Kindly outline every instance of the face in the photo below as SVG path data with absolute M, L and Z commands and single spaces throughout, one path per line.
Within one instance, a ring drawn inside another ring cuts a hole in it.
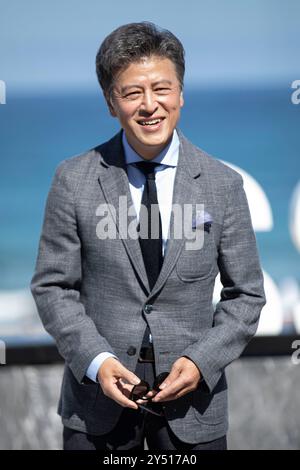
M 180 116 L 180 110 L 184 103 L 174 64 L 168 59 L 153 56 L 137 63 L 132 63 L 117 76 L 113 89 L 112 98 L 109 102 L 109 106 L 112 116 L 117 117 L 126 134 L 127 140 L 137 153 L 146 159 L 151 159 L 158 155 L 169 142 Z

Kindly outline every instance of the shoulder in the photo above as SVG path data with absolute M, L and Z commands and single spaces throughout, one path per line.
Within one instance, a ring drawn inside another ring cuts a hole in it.
M 200 150 L 202 157 L 202 161 L 206 171 L 208 175 L 213 175 L 215 179 L 226 181 L 230 184 L 241 184 L 243 181 L 242 176 L 236 171 L 227 165 L 216 158 L 207 153 L 202 150 Z
M 207 180 L 216 182 L 216 186 L 225 186 L 229 188 L 233 185 L 242 185 L 243 181 L 242 176 L 236 171 L 221 161 L 215 156 L 213 156 L 191 142 L 185 137 L 180 132 L 180 140 L 186 153 L 188 158 L 192 159 L 194 164 L 197 164 L 201 171 L 201 175 L 205 177 Z
M 56 168 L 55 172 L 58 177 L 62 178 L 81 179 L 85 173 L 91 169 L 91 167 L 95 168 L 99 163 L 99 155 L 97 151 L 97 147 L 84 152 L 62 160 Z
M 110 148 L 115 138 L 114 136 L 112 139 L 86 151 L 62 160 L 56 168 L 54 178 L 54 182 L 61 182 L 76 189 L 81 183 L 87 184 L 89 181 L 94 180 L 99 171 L 102 151 L 107 148 Z
M 100 154 L 99 150 L 100 146 L 97 146 L 79 154 L 72 156 L 61 161 L 56 168 L 52 179 L 51 190 L 51 194 L 54 195 L 65 198 L 72 197 L 73 200 L 76 200 L 76 196 L 80 193 L 80 188 L 85 187 L 93 183 L 98 174 L 100 165 Z
M 98 172 L 100 166 L 100 162 L 107 158 L 112 154 L 114 159 L 119 152 L 120 154 L 120 145 L 121 133 L 119 132 L 109 140 L 102 143 L 84 152 L 66 159 L 59 164 L 56 169 L 56 175 L 59 177 L 71 179 L 77 181 L 86 181 L 86 179 L 93 178 Z

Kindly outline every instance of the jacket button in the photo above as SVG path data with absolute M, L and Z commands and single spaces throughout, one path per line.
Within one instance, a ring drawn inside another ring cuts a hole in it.
M 150 304 L 146 304 L 144 308 L 144 313 L 146 314 L 150 314 L 153 309 L 153 306 Z
M 127 354 L 130 356 L 134 356 L 136 353 L 136 348 L 134 346 L 130 346 L 127 351 Z

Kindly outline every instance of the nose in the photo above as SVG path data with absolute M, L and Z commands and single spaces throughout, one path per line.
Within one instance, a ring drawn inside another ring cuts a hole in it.
M 156 110 L 158 106 L 154 95 L 152 91 L 153 90 L 146 90 L 143 95 L 143 99 L 141 105 L 141 111 L 143 111 L 147 113 L 148 114 L 153 114 Z

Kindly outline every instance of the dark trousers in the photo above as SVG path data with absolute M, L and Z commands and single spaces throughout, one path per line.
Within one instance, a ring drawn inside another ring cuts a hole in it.
M 144 442 L 145 438 L 149 450 L 227 450 L 227 445 L 226 435 L 220 438 L 209 442 L 205 442 L 194 444 L 188 444 L 179 440 L 172 431 L 169 426 L 165 417 L 156 416 L 141 409 L 137 411 L 128 408 L 124 408 L 117 424 L 113 430 L 106 434 L 98 436 L 88 434 L 68 428 L 64 427 L 63 434 L 63 446 L 64 450 L 144 450 Z M 142 363 L 138 362 L 135 373 L 141 378 L 152 384 L 155 376 L 155 368 L 153 363 Z

